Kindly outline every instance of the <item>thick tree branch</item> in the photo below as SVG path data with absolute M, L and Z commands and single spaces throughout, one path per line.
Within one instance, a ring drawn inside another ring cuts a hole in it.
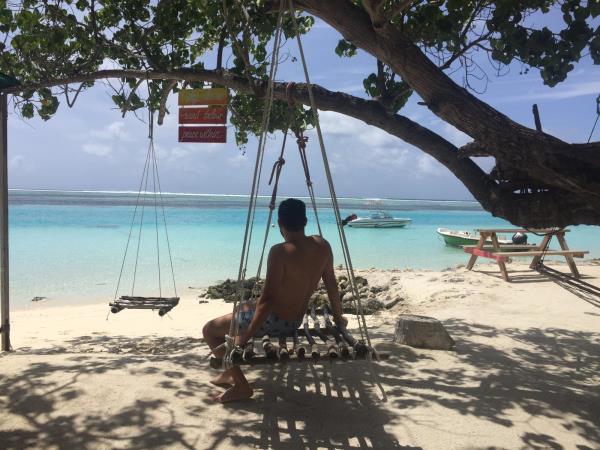
M 432 112 L 476 140 L 485 144 L 489 153 L 496 157 L 526 168 L 530 176 L 544 183 L 548 182 L 564 190 L 600 197 L 600 160 L 596 152 L 584 150 L 573 153 L 571 145 L 555 137 L 522 126 L 479 99 L 455 83 L 394 25 L 389 22 L 375 28 L 368 13 L 363 9 L 345 0 L 332 0 L 325 2 L 317 0 L 297 0 L 296 6 L 322 19 L 341 33 L 345 39 L 384 62 L 418 93 Z M 565 172 L 573 174 L 584 174 L 584 176 L 565 176 Z
M 458 149 L 458 157 L 460 158 L 481 157 L 485 157 L 490 156 L 489 152 L 487 151 L 486 146 L 480 143 L 476 142 L 472 142 L 463 146 Z

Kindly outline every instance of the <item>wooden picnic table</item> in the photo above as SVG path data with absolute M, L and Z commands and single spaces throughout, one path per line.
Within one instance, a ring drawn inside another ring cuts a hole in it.
M 510 257 L 533 257 L 530 268 L 535 269 L 544 256 L 564 256 L 574 277 L 579 278 L 580 276 L 573 257 L 583 258 L 589 251 L 575 250 L 570 250 L 566 242 L 565 235 L 570 230 L 564 229 L 538 229 L 508 228 L 506 229 L 476 229 L 480 236 L 478 243 L 474 246 L 463 246 L 464 252 L 471 254 L 467 267 L 468 271 L 472 269 L 478 257 L 482 257 L 496 260 L 504 280 L 509 281 L 506 265 Z M 530 233 L 543 236 L 539 245 L 499 245 L 497 233 L 518 233 Z M 549 244 L 554 236 L 557 240 L 561 250 L 550 250 Z M 491 240 L 491 245 L 486 243 Z

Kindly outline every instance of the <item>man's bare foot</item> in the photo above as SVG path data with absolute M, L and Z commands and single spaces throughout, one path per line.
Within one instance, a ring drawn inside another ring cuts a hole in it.
M 233 379 L 231 375 L 225 372 L 224 372 L 209 382 L 215 385 L 221 387 L 229 387 L 233 385 Z
M 223 403 L 238 401 L 246 400 L 252 397 L 253 391 L 251 387 L 247 383 L 242 385 L 235 385 L 230 388 L 223 393 L 215 397 L 215 401 Z

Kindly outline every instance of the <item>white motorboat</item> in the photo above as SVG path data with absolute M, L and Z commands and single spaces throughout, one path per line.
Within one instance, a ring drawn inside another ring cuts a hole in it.
M 348 222 L 348 226 L 356 228 L 401 228 L 411 223 L 411 219 L 407 218 L 396 218 L 383 211 L 372 212 L 371 217 L 360 217 Z

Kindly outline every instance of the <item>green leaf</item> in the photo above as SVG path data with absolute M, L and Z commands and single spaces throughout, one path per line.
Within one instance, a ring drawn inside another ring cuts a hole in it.
M 26 104 L 22 106 L 21 111 L 22 116 L 25 118 L 29 119 L 33 118 L 34 114 L 34 107 L 32 103 L 26 103 Z
M 355 56 L 357 53 L 357 48 L 354 44 L 344 39 L 340 39 L 335 49 L 336 54 L 341 57 L 347 57 L 349 58 Z

